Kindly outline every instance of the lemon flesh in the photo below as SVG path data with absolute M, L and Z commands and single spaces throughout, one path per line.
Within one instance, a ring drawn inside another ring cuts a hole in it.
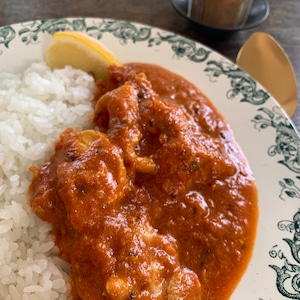
M 101 79 L 106 81 L 108 74 L 108 67 L 111 65 L 121 65 L 121 62 L 97 40 L 78 32 L 66 31 L 61 32 L 57 32 L 52 35 L 51 43 L 46 52 L 46 62 L 51 69 L 59 68 L 63 68 L 68 65 L 78 69 L 80 69 L 93 75 L 96 80 Z

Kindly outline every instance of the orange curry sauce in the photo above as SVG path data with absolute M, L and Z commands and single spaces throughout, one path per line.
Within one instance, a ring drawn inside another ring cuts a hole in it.
M 62 258 L 71 264 L 71 298 L 92 300 L 115 299 L 222 300 L 229 298 L 244 272 L 250 259 L 254 243 L 258 216 L 257 191 L 250 169 L 227 124 L 207 98 L 191 83 L 179 76 L 158 66 L 138 63 L 133 63 L 120 67 L 111 67 L 107 84 L 97 83 L 98 91 L 95 103 L 95 129 L 77 132 L 71 129 L 65 129 L 55 147 L 55 155 L 40 169 L 32 167 L 33 179 L 30 189 L 32 208 L 41 219 L 53 224 L 53 233 Z

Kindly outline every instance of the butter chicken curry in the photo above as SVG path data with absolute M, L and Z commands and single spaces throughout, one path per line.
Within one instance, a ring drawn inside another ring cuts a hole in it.
M 56 144 L 53 157 L 39 169 L 32 167 L 33 179 L 30 189 L 32 208 L 41 219 L 53 224 L 53 233 L 62 258 L 71 264 L 71 298 L 91 300 L 110 299 L 123 300 L 127 299 L 210 300 L 228 299 L 236 286 L 247 266 L 253 249 L 258 215 L 256 186 L 248 165 L 227 124 L 207 98 L 192 84 L 183 78 L 155 65 L 132 63 L 121 67 L 111 67 L 109 80 L 105 83 L 98 82 L 94 121 L 95 128 L 85 131 L 65 130 Z

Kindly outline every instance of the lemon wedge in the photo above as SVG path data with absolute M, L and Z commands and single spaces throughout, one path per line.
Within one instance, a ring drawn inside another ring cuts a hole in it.
M 61 32 L 57 32 L 52 35 L 52 40 L 46 52 L 46 62 L 48 66 L 54 69 L 57 68 L 63 68 L 68 65 L 92 74 L 96 80 L 100 79 L 105 80 L 108 75 L 108 65 L 121 65 L 121 62 L 97 40 L 90 37 L 79 32 L 67 31 L 63 31 Z

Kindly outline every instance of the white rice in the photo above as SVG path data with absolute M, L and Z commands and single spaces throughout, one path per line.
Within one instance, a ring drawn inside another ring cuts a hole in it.
M 93 78 L 84 72 L 67 67 L 62 70 L 51 71 L 44 62 L 34 64 L 22 74 L 12 74 L 5 72 L 0 72 L 0 231 L 0 299 L 6 300 L 53 299 L 67 299 L 69 291 L 68 275 L 69 265 L 57 257 L 57 249 L 50 234 L 51 226 L 41 221 L 32 211 L 28 202 L 27 192 L 31 179 L 31 174 L 28 170 L 31 165 L 40 166 L 53 152 L 53 142 L 58 139 L 60 132 L 67 127 L 82 128 L 89 128 L 93 111 L 91 103 L 94 89 Z

